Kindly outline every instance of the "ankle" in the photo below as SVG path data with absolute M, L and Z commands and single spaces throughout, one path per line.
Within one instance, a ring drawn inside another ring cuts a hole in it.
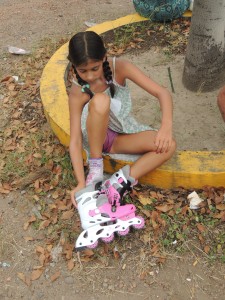
M 89 160 L 89 172 L 86 181 L 86 186 L 96 182 L 103 181 L 103 159 L 101 158 L 92 158 L 90 159 Z

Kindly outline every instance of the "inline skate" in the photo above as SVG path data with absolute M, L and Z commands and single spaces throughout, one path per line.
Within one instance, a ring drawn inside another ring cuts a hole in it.
M 123 198 L 126 193 L 130 191 L 135 183 L 135 180 L 129 176 L 130 169 L 129 166 L 125 166 L 113 175 L 101 185 L 100 183 L 90 185 L 78 193 L 76 195 L 77 207 L 80 215 L 81 225 L 84 230 L 79 236 L 76 242 L 75 247 L 78 251 L 87 248 L 96 248 L 98 244 L 99 240 L 101 240 L 106 243 L 111 242 L 114 238 L 115 233 L 121 236 L 128 235 L 131 226 L 137 229 L 140 229 L 144 227 L 144 219 L 140 216 L 135 216 L 136 207 L 132 204 L 125 204 Z

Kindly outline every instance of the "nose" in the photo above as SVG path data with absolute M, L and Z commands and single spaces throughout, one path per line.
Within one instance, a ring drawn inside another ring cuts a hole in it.
M 94 77 L 93 72 L 88 72 L 87 77 L 87 81 L 93 81 Z

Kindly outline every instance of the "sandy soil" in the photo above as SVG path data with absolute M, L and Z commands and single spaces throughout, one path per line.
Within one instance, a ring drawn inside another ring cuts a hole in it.
M 34 267 L 39 264 L 35 250 L 42 242 L 43 237 L 42 232 L 30 228 L 25 232 L 22 227 L 33 209 L 29 194 L 25 191 L 11 193 L 7 196 L 0 195 L 0 300 L 17 299 L 35 300 L 42 299 L 46 300 L 53 299 L 59 300 L 82 299 L 100 300 L 107 299 L 138 299 L 181 300 L 196 299 L 200 300 L 223 299 L 225 287 L 224 282 L 225 270 L 223 265 L 216 264 L 210 265 L 207 259 L 201 258 L 190 251 L 186 256 L 171 255 L 167 262 L 160 267 L 152 256 L 147 256 L 143 250 L 144 246 L 135 233 L 125 238 L 123 244 L 120 239 L 115 241 L 115 246 L 121 254 L 120 258 L 116 260 L 112 252 L 93 262 L 80 263 L 78 257 L 74 254 L 75 267 L 72 271 L 68 270 L 66 263 L 62 258 L 56 257 L 45 270 L 41 277 L 28 285 L 18 278 L 18 274 L 30 274 Z M 29 50 L 38 45 L 41 39 L 48 37 L 56 39 L 85 28 L 84 21 L 101 22 L 123 16 L 134 11 L 131 1 L 127 0 L 76 0 L 63 2 L 59 1 L 30 0 L 25 2 L 21 0 L 0 0 L 0 32 L 1 36 L 0 45 L 0 77 L 10 74 L 10 65 L 16 58 L 7 54 L 6 46 L 10 45 L 24 48 Z M 180 143 L 180 148 L 190 149 L 195 140 L 195 145 L 209 149 L 221 142 L 217 149 L 224 148 L 224 133 L 211 131 L 215 127 L 224 129 L 215 104 L 216 92 L 204 96 L 192 94 L 182 89 L 180 80 L 183 57 L 177 57 L 172 63 L 156 51 L 144 54 L 140 57 L 129 57 L 133 60 L 157 81 L 170 88 L 167 71 L 167 66 L 171 67 L 175 90 L 174 98 L 175 106 L 175 134 Z M 134 113 L 147 124 L 159 125 L 159 110 L 157 104 L 146 103 L 146 95 L 135 103 Z M 4 110 L 0 99 L 0 129 L 4 130 L 7 126 L 8 115 Z M 52 281 L 50 277 L 58 271 L 62 273 L 57 280 Z M 197 108 L 191 105 L 190 99 L 198 103 Z M 206 133 L 210 134 L 208 138 L 201 139 Z M 139 99 L 139 92 L 133 97 Z M 29 242 L 29 236 L 35 237 Z M 181 103 L 185 98 L 185 106 Z M 193 122 L 198 120 L 197 124 Z

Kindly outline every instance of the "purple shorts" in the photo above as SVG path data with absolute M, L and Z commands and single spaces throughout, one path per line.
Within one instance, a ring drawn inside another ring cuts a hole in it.
M 107 131 L 107 133 L 105 141 L 103 145 L 103 147 L 102 151 L 106 153 L 110 152 L 111 148 L 115 138 L 117 137 L 118 133 L 108 128 Z

